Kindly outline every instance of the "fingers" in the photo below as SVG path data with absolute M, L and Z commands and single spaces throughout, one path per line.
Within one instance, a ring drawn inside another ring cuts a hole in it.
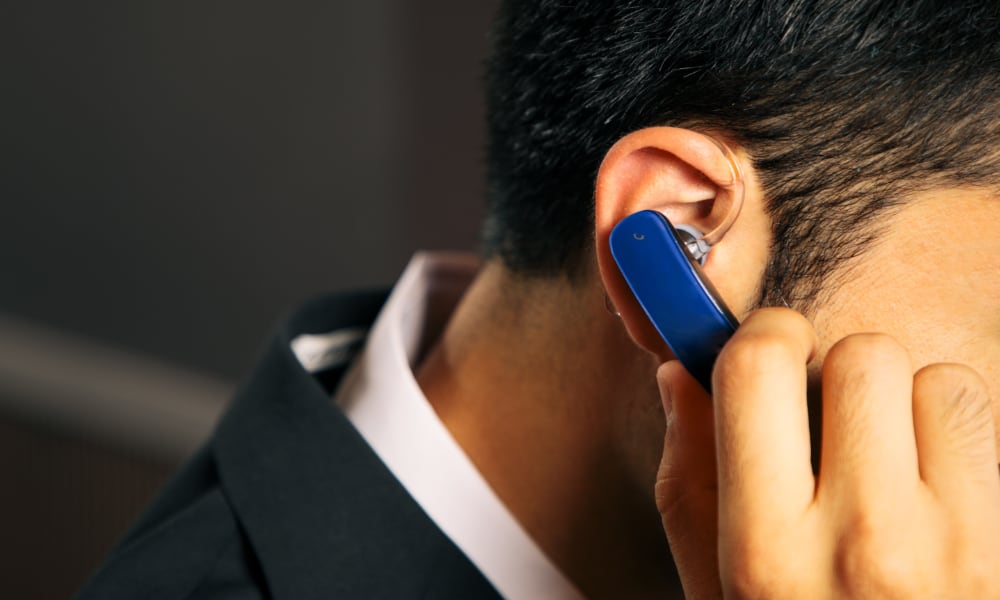
M 676 359 L 665 363 L 658 369 L 657 378 L 662 397 L 673 406 L 667 412 L 667 427 L 658 485 L 663 484 L 665 492 L 670 494 L 662 500 L 670 505 L 676 496 L 694 491 L 710 493 L 713 504 L 713 515 L 716 489 L 716 469 L 714 427 L 712 412 L 712 399 Z M 662 506 L 661 510 L 670 506 Z
M 980 505 L 983 501 L 995 505 L 1000 497 L 1000 477 L 998 477 L 994 422 L 987 385 L 976 372 L 966 366 L 954 364 L 938 364 L 923 368 L 914 376 L 913 403 L 914 428 L 918 447 L 920 476 L 935 493 L 947 501 L 962 503 L 959 513 L 974 519 L 982 513 Z
M 668 418 L 663 455 L 655 488 L 657 504 L 675 563 L 687 598 L 721 597 L 717 555 L 717 507 L 716 468 L 712 401 L 701 385 L 675 360 L 662 364 L 656 374 Z
M 912 367 L 908 353 L 898 342 L 882 334 L 856 334 L 843 339 L 831 348 L 823 364 L 823 431 L 820 487 L 832 481 L 835 488 L 826 491 L 854 505 L 859 503 L 867 510 L 878 510 L 890 515 L 897 497 L 910 493 L 919 483 L 912 408 Z
M 813 499 L 814 481 L 811 467 L 806 393 L 807 383 L 806 365 L 815 351 L 816 337 L 811 325 L 799 313 L 786 309 L 764 309 L 753 314 L 743 323 L 719 356 L 713 378 L 719 476 L 720 528 L 764 543 L 770 532 L 785 529 L 788 522 L 804 512 Z
M 911 359 L 903 347 L 886 335 L 856 334 L 838 342 L 825 356 L 822 375 L 823 431 L 819 477 L 811 475 L 805 368 L 816 348 L 815 334 L 803 317 L 786 310 L 769 309 L 748 318 L 720 354 L 713 376 L 714 408 L 718 481 L 718 566 L 724 590 L 740 595 L 765 598 L 783 591 L 787 597 L 817 597 L 834 593 L 874 595 L 931 596 L 962 588 L 958 596 L 981 597 L 993 585 L 1000 527 L 1000 482 L 992 411 L 986 383 L 968 368 L 951 365 L 932 365 L 914 375 Z

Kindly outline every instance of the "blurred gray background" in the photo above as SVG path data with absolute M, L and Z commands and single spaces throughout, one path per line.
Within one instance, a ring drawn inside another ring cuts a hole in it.
M 308 298 L 330 291 L 390 285 L 415 249 L 475 249 L 483 197 L 481 64 L 488 47 L 488 27 L 497 2 L 370 0 L 363 2 L 158 2 L 41 0 L 0 6 L 0 479 L 0 577 L 6 598 L 66 598 L 81 584 L 168 475 L 206 435 L 279 314 Z

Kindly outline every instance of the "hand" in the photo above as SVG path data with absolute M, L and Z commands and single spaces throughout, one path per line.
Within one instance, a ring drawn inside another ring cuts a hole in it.
M 872 334 L 849 336 L 830 349 L 822 368 L 823 425 L 819 475 L 812 474 L 806 396 L 806 366 L 816 350 L 815 334 L 805 318 L 787 309 L 763 309 L 747 319 L 720 355 L 713 376 L 714 402 L 675 360 L 662 365 L 658 377 L 669 422 L 656 490 L 663 523 L 688 597 L 787 598 L 1000 598 L 1000 481 L 993 418 L 986 385 L 972 369 L 951 363 L 928 366 L 914 374 L 907 352 L 889 336 Z

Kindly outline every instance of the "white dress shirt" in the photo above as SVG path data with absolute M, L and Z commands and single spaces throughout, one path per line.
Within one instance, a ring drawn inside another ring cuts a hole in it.
M 418 253 L 410 262 L 372 327 L 365 346 L 342 381 L 334 399 L 375 452 L 426 513 L 460 549 L 506 599 L 575 599 L 583 596 L 538 547 L 498 497 L 442 423 L 417 384 L 413 370 L 476 273 L 478 260 L 468 255 Z M 365 334 L 357 330 L 345 330 L 323 335 L 300 336 L 293 341 L 293 349 L 307 370 L 322 368 L 338 356 L 338 350 Z

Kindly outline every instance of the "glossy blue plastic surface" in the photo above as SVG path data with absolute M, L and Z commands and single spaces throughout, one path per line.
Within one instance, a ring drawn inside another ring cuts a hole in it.
M 676 235 L 672 226 L 664 216 L 654 211 L 642 211 L 623 219 L 610 234 L 610 245 L 613 256 L 630 288 L 652 323 L 673 353 L 706 390 L 711 390 L 711 372 L 717 356 L 739 324 Z

